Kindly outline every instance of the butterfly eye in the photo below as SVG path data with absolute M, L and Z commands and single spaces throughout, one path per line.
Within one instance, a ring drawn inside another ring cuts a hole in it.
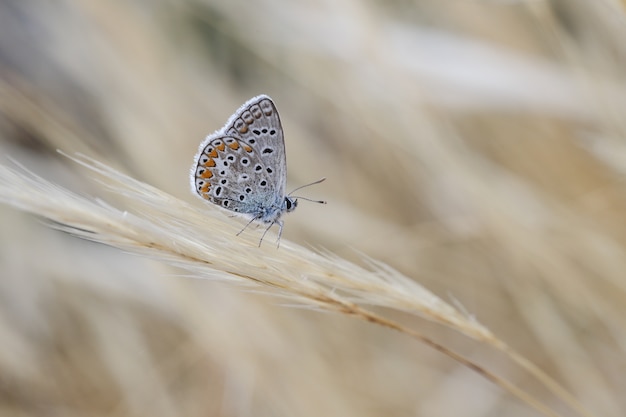
M 286 197 L 285 200 L 285 207 L 286 211 L 294 211 L 297 206 L 297 200 L 295 199 L 291 199 L 290 197 Z

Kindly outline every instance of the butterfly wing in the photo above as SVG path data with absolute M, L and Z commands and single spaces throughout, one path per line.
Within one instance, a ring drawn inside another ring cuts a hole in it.
M 278 219 L 284 210 L 283 205 L 285 197 L 286 165 L 283 133 L 278 113 L 274 104 L 269 96 L 261 95 L 249 100 L 234 113 L 223 128 L 209 136 L 203 141 L 195 158 L 191 174 L 191 188 L 198 196 L 215 204 L 238 213 L 249 214 L 260 220 L 272 222 Z
M 286 173 L 286 158 L 283 131 L 278 112 L 271 98 L 265 95 L 260 95 L 249 100 L 240 107 L 229 120 L 221 131 L 224 134 L 239 138 L 254 148 L 265 168 L 268 175 L 268 179 L 272 184 L 272 188 L 278 191 L 281 201 L 285 195 Z
M 193 189 L 200 197 L 229 210 L 239 213 L 252 215 L 256 217 L 266 213 L 277 201 L 275 185 L 270 180 L 270 168 L 264 165 L 255 149 L 242 140 L 232 136 L 223 136 L 218 133 L 209 137 L 198 153 L 193 167 L 192 180 Z

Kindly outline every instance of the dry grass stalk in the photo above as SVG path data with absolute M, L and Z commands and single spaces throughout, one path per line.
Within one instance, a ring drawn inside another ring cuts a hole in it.
M 0 200 L 21 210 L 42 216 L 54 222 L 56 228 L 80 237 L 153 258 L 187 270 L 193 277 L 226 281 L 260 290 L 285 299 L 290 303 L 305 307 L 342 313 L 402 332 L 441 352 L 485 377 L 547 416 L 558 416 L 556 412 L 527 393 L 495 375 L 483 367 L 418 332 L 371 311 L 365 306 L 376 306 L 415 314 L 458 331 L 471 338 L 503 352 L 581 415 L 591 415 L 568 392 L 541 370 L 509 347 L 474 319 L 463 314 L 417 283 L 385 265 L 368 259 L 369 269 L 328 254 L 320 254 L 287 241 L 282 242 L 280 250 L 268 243 L 259 248 L 256 233 L 245 233 L 236 238 L 239 225 L 212 208 L 197 208 L 85 156 L 79 156 L 71 159 L 100 175 L 105 186 L 128 203 L 129 211 L 122 211 L 100 200 L 80 196 L 28 172 L 0 166 Z

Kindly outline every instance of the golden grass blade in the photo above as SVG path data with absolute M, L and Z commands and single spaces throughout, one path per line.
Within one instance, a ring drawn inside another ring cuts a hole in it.
M 93 159 L 80 155 L 70 158 L 101 176 L 100 181 L 128 205 L 128 211 L 118 209 L 100 200 L 80 196 L 26 171 L 22 172 L 0 165 L 0 201 L 20 209 L 46 218 L 56 223 L 55 227 L 80 237 L 153 258 L 187 270 L 195 277 L 223 280 L 260 289 L 283 298 L 291 303 L 345 314 L 402 332 L 439 351 L 480 374 L 547 416 L 558 416 L 556 412 L 519 388 L 498 377 L 479 365 L 422 334 L 367 310 L 364 306 L 377 306 L 411 313 L 449 327 L 473 339 L 504 352 L 581 415 L 590 416 L 577 401 L 547 375 L 515 352 L 474 319 L 467 317 L 420 285 L 387 266 L 370 259 L 368 269 L 331 255 L 318 253 L 284 240 L 279 250 L 269 244 L 258 249 L 258 240 L 252 233 L 235 236 L 239 226 L 212 207 L 200 209 L 119 172 Z

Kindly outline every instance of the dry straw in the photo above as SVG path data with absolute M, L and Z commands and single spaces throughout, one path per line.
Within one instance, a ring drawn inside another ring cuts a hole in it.
M 93 159 L 80 155 L 71 159 L 98 174 L 106 188 L 127 204 L 128 211 L 118 209 L 101 200 L 81 196 L 33 174 L 24 168 L 14 169 L 0 165 L 0 201 L 27 212 L 42 216 L 54 222 L 54 227 L 83 238 L 142 255 L 185 269 L 195 278 L 218 280 L 246 286 L 281 297 L 289 304 L 348 315 L 402 332 L 443 353 L 487 378 L 547 416 L 558 416 L 555 411 L 524 391 L 495 375 L 486 369 L 415 330 L 388 319 L 369 308 L 375 306 L 410 313 L 446 326 L 505 354 L 581 415 L 590 415 L 574 398 L 549 376 L 510 348 L 474 319 L 463 314 L 417 283 L 388 266 L 374 260 L 365 258 L 368 269 L 326 253 L 315 252 L 284 240 L 279 250 L 269 243 L 259 248 L 256 234 L 246 233 L 239 237 L 234 236 L 241 226 L 228 218 L 216 208 L 198 208 L 119 172 Z

